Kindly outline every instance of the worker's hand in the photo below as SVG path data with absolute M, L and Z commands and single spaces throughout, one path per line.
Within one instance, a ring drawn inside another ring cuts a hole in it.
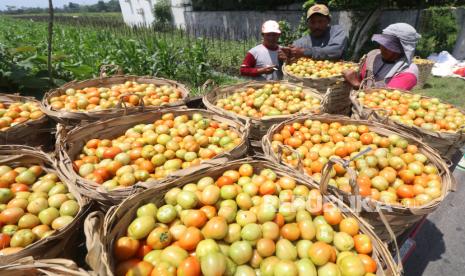
M 281 48 L 278 52 L 278 60 L 282 61 L 286 61 L 288 60 L 288 56 L 285 51 L 284 52 Z
M 290 49 L 290 54 L 292 58 L 300 58 L 304 56 L 304 48 L 302 48 L 291 46 Z
M 353 70 L 344 70 L 342 73 L 345 80 L 355 88 L 359 88 L 361 83 L 358 72 Z
M 271 74 L 275 71 L 275 67 L 274 65 L 270 65 L 270 66 L 259 68 L 257 70 L 258 73 L 261 74 Z

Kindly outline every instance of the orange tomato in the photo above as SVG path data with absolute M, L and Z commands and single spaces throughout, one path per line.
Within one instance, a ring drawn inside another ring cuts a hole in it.
M 181 247 L 188 251 L 194 250 L 199 242 L 203 239 L 202 233 L 201 232 L 198 228 L 194 227 L 188 227 L 180 237 L 178 241 L 180 246 Z
M 358 234 L 359 230 L 359 225 L 358 221 L 354 218 L 345 218 L 340 222 L 339 227 L 340 231 L 343 232 L 344 232 L 352 236 L 354 236 Z
M 249 177 L 253 175 L 253 167 L 249 164 L 244 164 L 240 166 L 238 171 L 241 176 L 247 176 Z
M 169 246 L 172 241 L 172 236 L 170 232 L 169 231 L 168 227 L 164 226 L 159 226 L 157 227 L 151 231 L 147 238 L 147 244 L 153 248 L 154 249 L 162 249 L 168 246 Z
M 187 226 L 188 227 L 192 226 L 195 227 L 200 228 L 204 226 L 208 219 L 206 214 L 204 211 L 200 210 L 188 210 L 188 215 L 184 216 L 183 219 L 183 224 Z M 213 210 L 216 214 L 216 211 L 213 206 Z M 207 206 L 203 206 L 207 208 L 209 207 Z
M 206 205 L 208 206 L 204 206 L 199 209 L 203 212 L 204 212 L 204 213 L 208 219 L 212 219 L 211 218 L 216 216 L 216 208 L 212 206 Z
M 361 140 L 362 144 L 367 145 L 372 144 L 373 140 L 373 136 L 369 133 L 365 133 L 360 136 L 360 142 Z
M 293 241 L 299 239 L 300 235 L 300 229 L 297 223 L 291 223 L 283 225 L 280 232 L 282 237 L 288 240 Z
M 408 185 L 402 184 L 397 188 L 396 193 L 400 198 L 413 198 L 415 195 L 415 190 L 413 185 Z
M 266 180 L 261 186 L 260 184 L 259 191 L 260 195 L 270 195 L 275 194 L 277 189 L 276 184 L 272 181 Z
M 234 184 L 234 182 L 232 178 L 228 176 L 222 176 L 218 178 L 216 182 L 217 186 L 222 187 L 226 185 L 230 185 Z
M 143 241 L 141 245 L 140 245 L 138 250 L 136 254 L 136 257 L 142 259 L 143 259 L 143 257 L 151 251 L 152 251 L 152 247 L 147 244 L 146 241 Z
M 138 240 L 128 237 L 120 237 L 116 242 L 113 249 L 115 258 L 120 261 L 128 260 L 129 259 L 136 255 L 137 252 L 139 248 L 140 244 Z
M 369 256 L 365 254 L 359 254 L 357 255 L 361 260 L 364 265 L 365 269 L 365 271 L 368 273 L 375 273 L 377 269 L 377 265 L 375 261 Z
M 179 266 L 177 270 L 177 276 L 198 276 L 202 275 L 201 270 L 200 263 L 198 259 L 194 256 L 189 256 L 191 257 L 186 258 Z
M 372 243 L 369 237 L 370 236 L 368 236 L 364 234 L 358 234 L 353 237 L 356 251 L 361 254 L 370 254 L 372 251 Z
M 326 221 L 331 225 L 338 225 L 341 221 L 343 218 L 340 210 L 336 207 L 331 204 L 326 204 L 325 203 L 323 211 L 325 213 L 323 214 Z
M 282 214 L 278 213 L 277 213 L 273 221 L 274 222 L 280 227 L 282 227 L 284 225 L 285 221 L 284 216 Z
M 117 263 L 115 271 L 115 275 L 118 276 L 126 276 L 126 275 L 130 269 L 136 266 L 140 261 L 141 260 L 135 259 L 130 259 L 125 261 Z

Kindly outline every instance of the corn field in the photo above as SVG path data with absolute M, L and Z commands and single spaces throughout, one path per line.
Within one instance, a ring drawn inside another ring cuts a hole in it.
M 241 62 L 248 50 L 258 43 L 255 39 L 244 41 L 233 41 L 212 37 L 196 37 L 179 30 L 172 29 L 161 32 L 150 28 L 134 28 L 126 26 L 118 19 L 113 18 L 77 17 L 61 16 L 55 22 L 53 42 L 53 69 L 54 85 L 58 86 L 67 81 L 86 79 L 98 76 L 100 66 L 106 64 L 115 64 L 121 66 L 125 73 L 139 75 L 153 75 L 177 80 L 189 86 L 195 91 L 209 79 L 218 84 L 233 82 L 238 75 Z M 45 19 L 39 16 L 12 18 L 2 16 L 0 20 L 0 89 L 13 91 L 18 90 L 23 93 L 40 96 L 42 92 L 49 88 L 46 68 L 47 30 Z

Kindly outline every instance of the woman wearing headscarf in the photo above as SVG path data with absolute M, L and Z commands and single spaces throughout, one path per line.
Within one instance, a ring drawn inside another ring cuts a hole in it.
M 405 23 L 396 23 L 389 26 L 383 30 L 382 34 L 375 34 L 371 39 L 379 44 L 379 49 L 370 51 L 362 61 L 359 73 L 352 70 L 344 72 L 344 78 L 354 87 L 358 89 L 362 83 L 369 88 L 392 88 L 397 89 L 410 90 L 416 85 L 418 78 L 418 67 L 413 63 L 413 59 L 416 46 L 420 36 L 413 27 Z

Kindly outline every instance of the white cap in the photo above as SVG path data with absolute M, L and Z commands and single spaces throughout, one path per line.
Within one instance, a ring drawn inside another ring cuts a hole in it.
M 276 33 L 280 34 L 281 32 L 279 26 L 279 25 L 276 21 L 272 20 L 267 20 L 262 26 L 262 33 Z

